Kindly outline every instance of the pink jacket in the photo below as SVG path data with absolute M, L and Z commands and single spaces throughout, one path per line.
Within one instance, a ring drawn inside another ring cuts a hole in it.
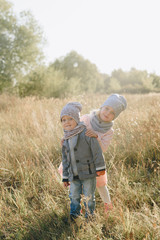
M 91 125 L 90 122 L 90 115 L 88 114 L 84 115 L 79 119 L 84 122 L 88 130 L 89 129 L 90 129 L 94 131 L 98 136 L 97 140 L 98 140 L 100 145 L 103 152 L 106 152 L 107 149 L 113 136 L 113 129 L 111 129 L 105 133 L 101 133 L 93 130 Z
M 92 128 L 92 127 L 90 123 L 90 115 L 88 114 L 81 116 L 80 121 L 84 122 L 85 126 L 86 124 L 87 129 L 89 129 L 94 131 L 98 136 L 98 138 L 97 139 L 100 145 L 103 152 L 106 152 L 107 149 L 113 136 L 113 129 L 111 129 L 105 133 L 101 133 L 93 130 Z M 97 182 L 97 187 L 99 187 L 103 186 L 107 184 L 107 175 L 105 172 L 105 175 L 102 175 L 96 178 Z M 61 163 L 58 169 L 59 172 L 62 177 L 62 171 L 63 171 L 62 167 L 62 163 Z

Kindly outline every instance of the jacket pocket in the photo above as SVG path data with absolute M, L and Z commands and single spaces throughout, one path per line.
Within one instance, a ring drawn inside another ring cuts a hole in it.
M 88 163 L 89 174 L 92 174 L 96 172 L 96 169 L 94 163 Z
M 84 162 L 79 164 L 79 170 L 83 172 L 85 174 L 92 174 L 96 173 L 96 169 L 94 163 L 89 161 L 88 159 L 88 161 L 84 163 Z

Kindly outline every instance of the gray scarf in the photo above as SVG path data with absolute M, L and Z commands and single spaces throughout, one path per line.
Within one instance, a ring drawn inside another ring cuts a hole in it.
M 113 125 L 113 121 L 109 122 L 105 122 L 99 119 L 98 114 L 97 116 L 97 111 L 95 111 L 91 113 L 91 115 L 90 122 L 93 129 L 94 130 L 101 133 L 105 133 L 109 130 L 110 130 Z
M 76 135 L 84 130 L 86 126 L 85 126 L 83 122 L 79 122 L 78 124 L 73 130 L 69 131 L 64 130 L 64 139 L 68 139 Z

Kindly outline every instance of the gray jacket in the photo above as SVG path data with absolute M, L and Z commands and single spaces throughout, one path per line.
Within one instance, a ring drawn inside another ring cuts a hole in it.
M 78 174 L 79 179 L 82 180 L 94 177 L 96 176 L 96 171 L 100 171 L 105 170 L 105 163 L 101 148 L 96 138 L 91 138 L 85 135 L 86 128 L 82 132 L 76 135 L 76 139 L 74 149 L 74 151 L 76 163 Z M 71 162 L 70 150 L 68 140 L 64 140 L 62 148 L 62 155 L 63 175 L 63 182 L 68 181 L 73 181 L 74 176 L 73 173 Z

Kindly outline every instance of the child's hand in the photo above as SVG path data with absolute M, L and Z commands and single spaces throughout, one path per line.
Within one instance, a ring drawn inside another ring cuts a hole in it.
M 64 139 L 63 137 L 61 140 L 61 147 L 63 145 Z
M 97 176 L 100 176 L 105 174 L 105 170 L 101 171 L 98 171 L 96 172 Z
M 68 182 L 63 182 L 64 186 L 65 187 L 67 187 L 71 184 Z
M 93 131 L 88 129 L 88 131 L 87 129 L 85 135 L 89 137 L 93 137 L 97 138 L 99 136 Z

